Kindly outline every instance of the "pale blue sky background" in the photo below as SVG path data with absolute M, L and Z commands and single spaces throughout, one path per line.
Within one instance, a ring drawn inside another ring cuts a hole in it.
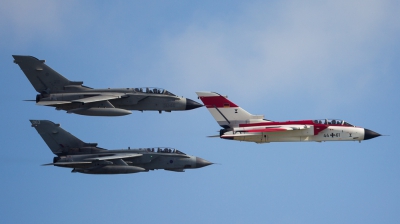
M 49 1 L 0 1 L 0 63 L 3 80 L 0 84 L 2 100 L 1 114 L 0 223 L 291 223 L 400 223 L 400 174 L 398 136 L 399 119 L 400 3 L 396 1 L 373 0 L 319 1 Z M 228 96 L 234 102 L 254 114 L 263 114 L 270 120 L 287 120 L 325 118 L 338 118 L 389 136 L 361 142 L 299 143 L 283 143 L 257 144 L 206 138 L 217 133 L 220 128 L 205 108 L 184 112 L 163 113 L 153 112 L 137 112 L 125 117 L 86 117 L 35 105 L 21 100 L 35 98 L 36 93 L 17 65 L 13 63 L 12 54 L 31 55 L 45 60 L 48 65 L 68 78 L 94 88 L 155 86 L 165 88 L 176 94 L 197 100 L 196 91 L 215 91 Z M 111 149 L 134 147 L 170 146 L 220 164 L 181 173 L 158 171 L 127 175 L 95 175 L 73 174 L 67 169 L 39 166 L 52 161 L 53 155 L 35 130 L 30 126 L 29 119 L 50 119 L 86 142 L 98 142 L 100 147 Z

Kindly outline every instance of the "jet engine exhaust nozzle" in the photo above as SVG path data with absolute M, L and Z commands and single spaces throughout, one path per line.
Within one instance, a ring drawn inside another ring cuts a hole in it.
M 36 95 L 36 100 L 35 100 L 37 104 L 41 99 L 41 95 L 39 94 Z

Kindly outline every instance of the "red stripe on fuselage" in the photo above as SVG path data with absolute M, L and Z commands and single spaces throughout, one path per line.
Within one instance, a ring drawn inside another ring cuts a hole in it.
M 251 127 L 260 126 L 285 125 L 312 125 L 314 129 L 314 135 L 318 135 L 319 133 L 320 132 L 324 130 L 330 126 L 343 126 L 341 125 L 332 125 L 318 124 L 313 122 L 313 120 L 301 120 L 299 121 L 294 121 L 276 122 L 267 122 L 259 123 L 243 124 L 239 124 L 239 127 Z
M 247 127 L 262 126 L 269 125 L 267 126 L 278 125 L 311 125 L 325 127 L 334 126 L 353 127 L 353 126 L 338 124 L 324 124 L 314 123 L 313 120 L 301 120 L 297 121 L 290 121 L 278 122 L 276 121 L 256 123 L 244 124 L 239 124 L 239 127 Z
M 205 97 L 200 97 L 200 99 L 207 108 L 212 108 L 216 107 L 219 108 L 238 107 L 237 105 L 230 101 L 226 98 L 222 96 L 209 96 Z
M 262 126 L 269 125 L 267 126 L 278 125 L 317 125 L 311 120 L 301 120 L 299 121 L 292 121 L 278 122 L 274 121 L 270 122 L 254 123 L 246 124 L 239 124 L 239 127 L 249 127 L 258 126 Z
M 245 132 L 274 132 L 287 131 L 287 129 L 279 128 L 264 128 L 264 129 L 248 130 Z M 238 132 L 240 132 L 239 130 Z

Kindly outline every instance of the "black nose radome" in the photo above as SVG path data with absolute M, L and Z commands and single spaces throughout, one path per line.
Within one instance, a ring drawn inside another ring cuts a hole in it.
M 381 134 L 375 132 L 368 129 L 363 129 L 365 130 L 364 133 L 364 140 L 366 140 L 381 136 Z
M 186 99 L 186 106 L 185 110 L 190 110 L 198 108 L 203 106 L 203 105 L 194 101 L 190 99 Z
M 199 157 L 196 157 L 196 168 L 199 168 L 213 164 L 213 163 L 210 162 Z

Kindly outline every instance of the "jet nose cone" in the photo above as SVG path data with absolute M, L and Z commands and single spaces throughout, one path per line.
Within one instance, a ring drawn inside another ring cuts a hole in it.
M 375 132 L 368 129 L 363 129 L 365 130 L 364 135 L 364 140 L 366 140 L 381 136 L 381 134 Z
M 197 102 L 190 99 L 186 99 L 186 106 L 185 110 L 190 110 L 198 108 L 203 106 L 202 104 L 198 103 Z
M 196 157 L 196 168 L 199 168 L 213 164 L 213 163 L 210 162 L 206 160 L 199 157 Z

